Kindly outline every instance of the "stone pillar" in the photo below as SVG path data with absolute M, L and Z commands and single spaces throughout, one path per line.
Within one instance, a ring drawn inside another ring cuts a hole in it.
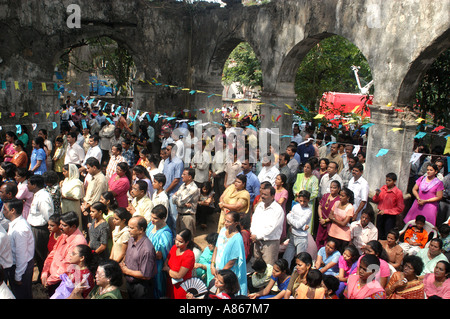
M 291 140 L 290 138 L 282 137 L 284 135 L 292 135 L 292 123 L 293 119 L 292 112 L 286 105 L 287 104 L 294 108 L 296 99 L 296 94 L 279 94 L 264 92 L 261 93 L 261 108 L 260 106 L 261 121 L 260 130 L 270 129 L 277 132 L 279 135 L 272 136 L 272 142 L 274 138 L 278 140 L 279 150 L 280 153 L 285 152 L 286 148 Z M 264 149 L 265 145 L 261 145 L 260 148 Z M 266 143 L 270 143 L 269 139 Z M 284 113 L 290 113 L 288 115 Z
M 398 176 L 397 186 L 405 194 L 407 190 L 410 170 L 410 159 L 413 152 L 414 137 L 416 134 L 416 128 L 417 124 L 409 113 L 398 112 L 394 110 L 394 107 L 382 107 L 373 105 L 371 108 L 371 121 L 374 125 L 369 128 L 365 168 L 364 175 L 370 186 L 371 192 L 385 184 L 385 178 L 386 174 L 392 172 Z M 380 149 L 389 149 L 388 153 L 384 156 L 376 157 Z M 395 128 L 402 128 L 402 130 L 392 131 Z

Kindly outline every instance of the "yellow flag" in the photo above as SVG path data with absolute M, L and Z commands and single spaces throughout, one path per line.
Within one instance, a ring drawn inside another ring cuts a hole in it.
M 450 152 L 450 137 L 448 138 L 447 139 L 446 146 L 443 154 L 446 154 Z
M 18 81 L 14 81 L 15 89 L 18 90 L 19 90 L 19 82 Z
M 23 118 L 24 117 L 28 116 L 28 113 L 26 112 L 23 114 Z
M 288 108 L 292 110 L 292 108 L 289 104 L 285 104 Z
M 361 105 L 357 105 L 351 112 L 352 113 L 356 112 L 356 111 L 360 106 Z
M 390 130 L 394 132 L 399 131 L 404 129 L 402 128 L 394 128 Z
M 49 117 L 50 113 L 48 111 L 46 114 L 47 119 Z
M 46 83 L 44 82 L 42 82 L 42 91 L 47 91 Z
M 418 117 L 420 118 L 416 119 L 416 122 L 419 123 L 426 120 L 423 120 L 425 119 Z
M 324 117 L 326 115 L 322 114 L 318 114 L 313 118 L 316 119 L 320 119 Z

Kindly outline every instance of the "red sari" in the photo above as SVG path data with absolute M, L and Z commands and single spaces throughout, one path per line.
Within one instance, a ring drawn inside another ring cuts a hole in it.
M 181 287 L 181 283 L 186 280 L 192 277 L 192 271 L 194 267 L 195 261 L 195 256 L 192 250 L 189 249 L 185 250 L 183 254 L 179 255 L 176 254 L 177 249 L 176 245 L 173 245 L 167 257 L 168 261 L 168 265 L 171 270 L 177 272 L 183 267 L 190 269 L 183 278 L 183 280 L 177 283 L 173 283 L 171 278 L 168 275 L 168 297 L 172 299 L 186 299 L 186 291 Z
M 339 196 L 337 196 L 332 200 L 331 201 L 331 196 L 329 192 L 322 197 L 319 203 L 320 208 L 321 206 L 322 215 L 323 219 L 324 219 L 328 218 L 333 206 L 334 206 L 335 202 L 339 201 Z M 316 239 L 317 249 L 319 249 L 324 246 L 325 246 L 327 238 L 328 238 L 328 232 L 331 225 L 331 223 L 327 223 L 323 225 L 319 223 L 319 225 L 317 231 Z

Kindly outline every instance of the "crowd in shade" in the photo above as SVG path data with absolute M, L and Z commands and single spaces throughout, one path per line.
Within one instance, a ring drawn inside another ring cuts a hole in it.
M 450 299 L 450 223 L 450 178 L 444 146 L 430 148 L 417 138 L 412 152 L 423 154 L 411 166 L 408 185 L 399 185 L 399 176 L 392 172 L 385 175 L 385 185 L 372 187 L 365 176 L 368 129 L 355 125 L 337 127 L 331 124 L 317 124 L 294 120 L 287 147 L 280 148 L 280 143 L 262 144 L 259 133 L 273 131 L 261 127 L 260 114 L 241 110 L 232 105 L 223 107 L 220 122 L 201 123 L 187 114 L 130 116 L 133 112 L 132 102 L 115 114 L 107 104 L 72 101 L 69 96 L 61 105 L 58 135 L 49 134 L 46 129 L 29 130 L 23 124 L 19 133 L 12 131 L 3 132 L 0 154 L 0 299 L 37 299 L 36 287 L 40 286 L 50 299 Z

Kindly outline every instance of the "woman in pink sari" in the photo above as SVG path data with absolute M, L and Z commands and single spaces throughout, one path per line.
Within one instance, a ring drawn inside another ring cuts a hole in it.
M 108 191 L 112 192 L 116 200 L 119 207 L 128 208 L 128 198 L 127 194 L 130 188 L 131 182 L 131 173 L 128 165 L 126 162 L 122 162 L 117 164 L 116 171 L 109 180 L 108 185 Z
M 328 237 L 328 232 L 331 225 L 331 221 L 328 217 L 335 203 L 340 200 L 339 195 L 341 188 L 341 184 L 337 181 L 332 181 L 330 187 L 330 193 L 324 194 L 321 199 L 318 206 L 318 210 L 319 224 L 317 231 L 316 240 L 317 248 L 319 249 L 325 245 Z
M 6 132 L 5 137 L 6 141 L 4 143 L 3 147 L 0 151 L 0 155 L 4 158 L 4 162 L 10 162 L 16 152 L 14 149 L 14 143 L 16 139 L 17 141 L 17 137 L 15 133 L 11 131 L 7 131 L 9 132 Z
M 444 184 L 437 177 L 439 170 L 436 164 L 428 164 L 427 169 L 427 174 L 417 179 L 416 183 L 412 191 L 416 199 L 404 219 L 405 224 L 415 219 L 417 215 L 421 215 L 425 216 L 426 220 L 435 226 L 439 203 L 443 196 Z
M 379 270 L 380 264 L 379 259 L 374 255 L 365 255 L 361 258 L 357 273 L 352 274 L 348 277 L 347 286 L 344 292 L 345 299 L 386 299 L 386 293 L 384 289 L 379 282 L 375 280 L 376 274 Z

